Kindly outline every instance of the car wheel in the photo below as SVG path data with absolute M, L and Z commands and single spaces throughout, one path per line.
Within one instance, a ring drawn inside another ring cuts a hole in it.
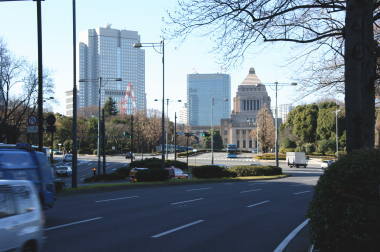
M 35 242 L 30 241 L 28 242 L 23 246 L 22 251 L 23 252 L 35 252 L 37 251 L 37 247 L 35 243 Z

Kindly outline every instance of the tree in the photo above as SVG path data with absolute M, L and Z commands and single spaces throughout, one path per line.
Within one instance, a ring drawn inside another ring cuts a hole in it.
M 112 116 L 114 116 L 118 114 L 118 111 L 116 102 L 110 97 L 106 100 L 106 101 L 104 105 L 104 109 L 105 117 Z
M 274 148 L 275 142 L 275 133 L 274 120 L 272 114 L 269 109 L 265 106 L 264 105 L 259 111 L 256 117 L 257 128 L 255 130 L 251 131 L 251 137 L 257 141 L 257 133 L 256 131 L 258 127 L 258 138 L 260 146 L 261 147 L 263 152 L 267 152 L 272 148 Z
M 213 145 L 214 150 L 219 150 L 223 149 L 223 142 L 222 138 L 220 134 L 220 131 L 216 130 L 215 129 L 211 137 L 211 133 L 211 130 L 207 136 L 203 137 L 203 142 L 204 148 L 209 149 L 211 149 L 211 138 L 212 136 L 213 138 Z
M 374 43 L 374 26 L 379 26 L 380 12 L 380 2 L 371 0 L 299 0 L 295 1 L 283 0 L 190 0 L 188 1 L 178 1 L 179 9 L 169 15 L 174 30 L 168 32 L 176 37 L 185 37 L 198 28 L 208 28 L 214 36 L 218 42 L 217 49 L 223 53 L 226 62 L 230 62 L 242 56 L 250 46 L 259 41 L 270 42 L 291 42 L 310 45 L 310 51 L 323 51 L 322 58 L 330 54 L 344 54 L 344 68 L 345 98 L 347 122 L 347 150 L 373 148 L 374 138 L 374 99 L 376 72 L 376 57 L 380 55 L 379 43 Z M 343 48 L 341 53 L 338 48 Z

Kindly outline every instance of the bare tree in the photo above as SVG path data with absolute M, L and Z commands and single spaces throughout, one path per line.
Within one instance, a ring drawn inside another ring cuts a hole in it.
M 208 34 L 214 36 L 218 42 L 217 47 L 223 53 L 225 61 L 230 62 L 242 56 L 250 46 L 259 41 L 270 42 L 276 42 L 280 41 L 307 44 L 310 52 L 316 52 L 320 50 L 327 52 L 319 57 L 326 60 L 335 54 L 344 55 L 344 62 L 345 100 L 347 112 L 347 150 L 373 148 L 374 144 L 374 99 L 376 72 L 376 54 L 380 55 L 378 45 L 374 41 L 374 25 L 378 26 L 380 15 L 380 2 L 371 0 L 230 0 L 185 0 L 178 2 L 178 10 L 169 14 L 174 29 L 168 32 L 176 37 L 185 37 L 198 28 L 207 28 Z
M 259 110 L 259 111 L 256 118 L 257 127 L 256 129 L 251 131 L 250 135 L 256 142 L 257 140 L 257 134 L 258 136 L 258 140 L 263 151 L 263 152 L 267 152 L 272 148 L 274 148 L 275 142 L 275 130 L 273 118 L 271 111 L 265 106 Z M 258 127 L 258 131 L 257 133 L 257 129 Z

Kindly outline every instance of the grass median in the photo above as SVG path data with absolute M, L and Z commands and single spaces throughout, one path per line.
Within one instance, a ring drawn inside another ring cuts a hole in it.
M 67 188 L 57 194 L 62 196 L 75 194 L 78 193 L 88 193 L 106 191 L 111 191 L 127 189 L 131 189 L 143 187 L 166 186 L 184 185 L 191 184 L 213 183 L 222 182 L 236 182 L 250 180 L 264 180 L 279 179 L 284 178 L 290 176 L 282 174 L 283 175 L 265 176 L 248 176 L 244 177 L 224 178 L 220 178 L 200 179 L 196 178 L 188 179 L 173 179 L 165 181 L 153 182 L 137 182 L 133 183 L 129 182 L 119 182 L 101 183 L 97 183 L 80 186 L 77 188 Z

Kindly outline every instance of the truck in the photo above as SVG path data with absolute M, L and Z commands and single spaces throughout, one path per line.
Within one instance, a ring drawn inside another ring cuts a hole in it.
M 286 159 L 287 163 L 290 168 L 294 167 L 298 168 L 303 166 L 304 167 L 306 168 L 307 166 L 307 161 L 306 156 L 304 152 L 287 152 L 286 155 Z
M 54 171 L 48 160 L 47 153 L 35 151 L 31 145 L 22 143 L 14 145 L 4 144 L 0 144 L 0 180 L 28 180 L 34 183 L 37 190 L 43 209 L 52 208 L 56 200 L 54 178 Z

